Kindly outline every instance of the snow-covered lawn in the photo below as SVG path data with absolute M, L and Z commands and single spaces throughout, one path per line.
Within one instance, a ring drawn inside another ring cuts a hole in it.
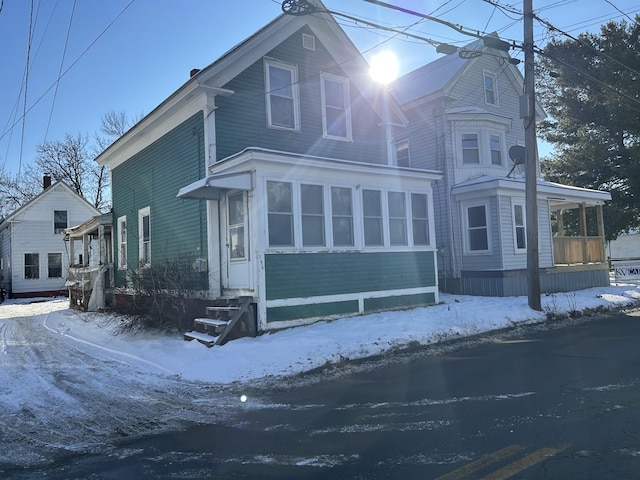
M 115 438 L 175 428 L 190 422 L 212 421 L 221 418 L 246 400 L 237 393 L 257 382 L 307 372 L 327 364 L 379 355 L 409 346 L 426 345 L 512 326 L 536 323 L 546 320 L 547 315 L 601 308 L 607 309 L 637 303 L 640 299 L 640 286 L 633 284 L 620 285 L 543 297 L 544 313 L 528 309 L 526 297 L 498 298 L 442 295 L 440 305 L 403 311 L 387 312 L 341 319 L 230 342 L 210 349 L 196 342 L 185 342 L 180 335 L 140 334 L 116 334 L 123 318 L 109 313 L 80 313 L 68 308 L 68 299 L 33 301 L 7 301 L 0 306 L 0 428 L 0 474 L 3 464 L 25 465 L 42 463 L 62 452 L 104 450 Z

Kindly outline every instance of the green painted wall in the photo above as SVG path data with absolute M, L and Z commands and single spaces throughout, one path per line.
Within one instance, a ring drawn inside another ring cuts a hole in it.
M 265 254 L 265 283 L 267 300 L 311 297 L 396 289 L 436 286 L 434 252 L 426 251 L 412 252 L 348 253 Z
M 317 38 L 315 52 L 302 48 L 302 33 L 314 34 L 309 28 L 305 27 L 291 36 L 266 55 L 270 58 L 298 66 L 301 120 L 301 132 L 295 132 L 267 128 L 265 97 L 264 64 L 262 58 L 222 87 L 235 91 L 230 97 L 217 97 L 216 124 L 217 156 L 218 161 L 251 146 L 311 155 L 374 163 L 386 163 L 384 130 L 379 126 L 380 120 L 368 103 L 363 99 L 353 83 L 349 84 L 352 107 L 353 142 L 323 139 L 320 73 L 325 72 L 347 77 Z
M 138 265 L 138 210 L 150 206 L 151 250 L 151 264 L 156 266 L 166 262 L 187 261 L 193 262 L 197 258 L 207 258 L 206 206 L 204 201 L 177 199 L 176 195 L 179 189 L 205 176 L 204 165 L 203 113 L 199 112 L 143 150 L 112 170 L 113 221 L 126 214 L 128 226 L 127 244 L 129 269 Z M 127 276 L 125 271 L 116 269 L 115 280 L 117 286 L 126 286 Z M 205 273 L 194 276 L 194 280 L 199 288 L 207 289 L 207 277 Z M 114 264 L 118 265 L 118 245 L 116 239 Z M 114 223 L 114 232 L 117 232 L 117 223 Z
M 286 321 L 294 320 L 304 318 L 308 318 L 327 317 L 335 315 L 348 315 L 357 314 L 359 310 L 357 299 L 352 301 L 334 302 L 318 304 L 267 308 L 267 322 Z

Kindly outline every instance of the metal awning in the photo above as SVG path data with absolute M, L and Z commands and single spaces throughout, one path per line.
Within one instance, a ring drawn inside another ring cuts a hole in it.
M 200 199 L 219 200 L 221 197 L 221 191 L 226 190 L 252 190 L 252 172 L 248 171 L 213 175 L 196 181 L 180 189 L 177 195 L 178 198 L 189 199 Z

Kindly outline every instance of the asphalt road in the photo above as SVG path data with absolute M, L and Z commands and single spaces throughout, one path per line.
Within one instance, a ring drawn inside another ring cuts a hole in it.
M 544 328 L 524 329 L 443 348 L 417 351 L 358 365 L 345 365 L 333 372 L 320 372 L 267 391 L 247 388 L 245 402 L 222 423 L 195 425 L 185 431 L 123 441 L 116 452 L 68 458 L 51 467 L 21 471 L 19 478 L 185 478 L 404 479 L 640 479 L 640 315 L 623 313 Z

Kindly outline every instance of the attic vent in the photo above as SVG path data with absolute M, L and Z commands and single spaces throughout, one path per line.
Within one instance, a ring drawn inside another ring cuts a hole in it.
M 303 48 L 310 50 L 315 51 L 315 37 L 311 35 L 306 34 L 302 34 L 302 38 Z

